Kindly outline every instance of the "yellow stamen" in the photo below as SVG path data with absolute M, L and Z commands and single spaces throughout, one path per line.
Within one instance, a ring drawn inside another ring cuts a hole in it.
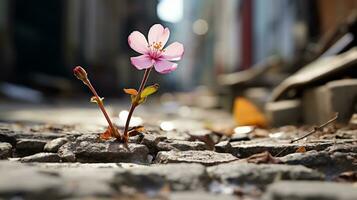
M 152 46 L 157 50 L 161 50 L 162 46 L 162 43 L 160 42 L 153 42 L 153 45 Z

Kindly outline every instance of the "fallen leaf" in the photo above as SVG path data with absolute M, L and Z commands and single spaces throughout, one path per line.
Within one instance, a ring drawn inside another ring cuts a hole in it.
M 339 176 L 335 178 L 336 181 L 345 182 L 357 182 L 357 171 L 348 171 L 344 172 L 340 174 L 339 175 Z
M 248 125 L 254 125 L 260 127 L 267 127 L 268 123 L 268 122 L 262 111 L 259 110 L 257 106 L 247 99 L 242 97 L 238 97 L 234 100 L 233 111 L 233 115 L 235 120 L 237 124 L 241 126 Z
M 100 135 L 100 139 L 104 140 L 108 140 L 112 137 L 114 136 L 112 136 L 113 134 L 110 128 L 109 127 L 105 130 L 106 131 L 101 134 Z
M 277 158 L 272 156 L 268 151 L 266 151 L 261 153 L 255 154 L 245 159 L 248 163 L 263 164 L 261 163 L 270 164 L 278 164 L 283 162 L 281 160 Z
M 117 132 L 116 133 L 112 131 L 112 130 L 109 126 L 104 132 L 100 134 L 100 138 L 103 140 L 107 140 L 111 138 L 114 138 L 121 139 L 120 134 L 118 129 L 117 128 Z M 119 134 L 119 135 L 117 135 L 115 134 Z M 115 126 L 114 128 L 116 128 Z
M 306 148 L 303 146 L 299 147 L 298 148 L 295 152 L 298 153 L 305 153 L 306 152 Z

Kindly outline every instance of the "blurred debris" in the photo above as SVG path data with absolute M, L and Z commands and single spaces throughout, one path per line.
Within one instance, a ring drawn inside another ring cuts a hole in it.
M 276 127 L 285 125 L 290 124 L 297 124 L 301 122 L 302 113 L 301 112 L 301 100 L 297 99 L 293 99 L 295 100 L 285 100 L 274 102 L 268 102 L 265 107 L 266 114 L 271 126 Z
M 349 122 L 350 128 L 353 129 L 357 129 L 357 113 L 354 113 L 351 117 L 350 121 Z
M 222 75 L 218 77 L 218 82 L 222 85 L 227 85 L 233 87 L 251 87 L 252 85 L 256 85 L 262 80 L 260 79 L 266 75 L 266 72 L 277 66 L 282 64 L 282 59 L 277 56 L 273 56 L 269 57 L 263 61 L 252 67 L 248 70 L 246 70 L 229 74 Z M 265 85 L 267 84 L 262 84 Z
M 339 175 L 339 176 L 335 178 L 336 181 L 343 182 L 357 182 L 357 171 L 346 171 L 348 172 L 344 172 L 340 174 Z
M 293 90 L 302 89 L 306 89 L 306 86 L 319 83 L 325 83 L 329 81 L 334 80 L 341 78 L 345 76 L 350 76 L 354 74 L 353 72 L 357 61 L 357 48 L 352 48 L 352 49 L 342 54 L 334 56 L 319 59 L 305 66 L 282 82 L 281 84 L 274 89 L 271 98 L 271 102 L 279 101 L 285 97 L 289 96 L 289 91 Z
M 267 121 L 263 113 L 251 102 L 247 99 L 242 97 L 237 97 L 234 102 L 234 106 L 233 111 L 234 118 L 237 124 L 242 126 L 249 125 L 254 125 L 260 127 L 267 127 Z
M 40 103 L 44 101 L 44 97 L 42 93 L 39 91 L 29 88 L 29 87 L 17 85 L 9 83 L 0 83 L 0 94 L 2 94 L 7 97 L 14 100 L 23 101 L 33 103 Z
M 261 153 L 255 154 L 245 159 L 248 163 L 263 164 L 261 163 L 270 164 L 278 164 L 283 162 L 278 158 L 274 157 L 267 151 Z
M 335 112 L 339 112 L 339 117 L 338 121 L 341 122 L 347 123 L 352 115 L 356 111 L 357 99 L 357 79 L 345 79 L 343 80 L 338 80 L 329 82 L 322 86 L 305 91 L 303 95 L 303 109 L 305 122 L 311 124 L 318 123 L 322 123 L 328 120 L 328 117 Z

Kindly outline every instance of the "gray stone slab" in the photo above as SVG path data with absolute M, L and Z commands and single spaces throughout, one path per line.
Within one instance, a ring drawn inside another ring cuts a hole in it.
M 239 161 L 237 162 L 227 163 L 209 167 L 207 169 L 208 175 L 214 180 L 227 184 L 236 184 L 234 185 L 250 184 L 265 185 L 278 180 L 320 180 L 324 178 L 324 175 L 314 170 L 307 168 L 303 166 L 291 166 L 279 164 L 260 164 L 244 163 Z
M 63 195 L 62 190 L 61 192 L 62 183 L 60 179 L 52 174 L 41 173 L 34 168 L 29 166 L 24 167 L 24 166 L 18 163 L 8 162 L 0 162 L 0 171 L 7 173 L 1 173 L 0 180 L 0 196 L 4 198 L 9 199 L 16 197 L 24 199 L 57 199 Z
M 68 142 L 68 139 L 64 137 L 60 137 L 62 138 L 57 138 L 47 142 L 45 146 L 44 145 L 44 150 L 48 152 L 52 152 L 56 153 L 61 146 Z
M 203 142 L 199 141 L 192 141 L 174 140 L 165 140 L 167 141 L 163 141 L 156 144 L 157 148 L 159 151 L 166 151 L 175 150 L 179 151 L 198 150 L 208 150 L 208 146 Z
M 171 193 L 168 199 L 173 200 L 199 200 L 197 199 L 206 200 L 218 200 L 216 199 L 223 200 L 237 200 L 237 197 L 233 195 L 222 194 L 208 193 L 203 191 L 199 191 L 197 192 L 175 192 Z
M 196 164 L 178 163 L 180 164 L 153 165 L 146 167 L 135 167 L 127 169 L 124 171 L 117 172 L 113 184 L 119 187 L 123 185 L 131 187 L 143 192 L 148 192 L 148 190 L 152 190 L 156 191 L 159 190 L 167 184 L 169 184 L 171 190 L 177 191 L 186 190 L 192 190 L 203 189 L 208 182 L 208 181 L 204 165 Z
M 299 147 L 304 146 L 307 151 L 312 150 L 319 150 L 317 151 L 323 150 L 330 146 L 334 144 L 333 141 L 306 142 L 302 143 L 298 142 L 294 143 L 290 143 L 290 141 L 282 140 L 278 141 L 272 140 L 263 140 L 259 141 L 249 141 L 231 142 L 230 147 L 226 149 L 226 153 L 230 153 L 240 158 L 245 158 L 255 154 L 267 151 L 274 156 L 278 154 L 281 156 L 296 152 Z
M 357 189 L 350 184 L 326 182 L 314 181 L 316 182 L 300 181 L 281 181 L 273 184 L 269 186 L 263 198 L 265 200 L 279 200 L 283 199 L 296 200 L 356 200 L 357 194 Z
M 20 159 L 21 162 L 60 162 L 61 160 L 57 153 L 47 153 L 41 152 L 43 153 L 38 153 L 33 155 L 27 156 Z
M 162 151 L 158 153 L 154 162 L 157 163 L 199 163 L 208 166 L 213 165 L 230 162 L 237 160 L 237 158 L 230 154 L 226 153 L 219 153 L 211 151 Z
M 73 142 L 69 142 L 61 147 L 58 152 L 59 156 L 64 160 L 62 161 L 72 162 L 76 161 L 85 163 L 92 162 L 119 162 L 142 163 L 148 163 L 148 156 L 149 150 L 145 145 L 139 144 L 135 144 L 129 143 L 127 147 L 125 145 L 118 142 L 114 140 L 103 141 L 98 138 L 98 135 L 94 135 L 83 135 L 79 137 Z

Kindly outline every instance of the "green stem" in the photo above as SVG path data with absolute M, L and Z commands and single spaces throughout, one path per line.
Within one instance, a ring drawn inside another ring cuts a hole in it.
M 93 94 L 97 99 L 97 103 L 99 107 L 106 119 L 106 122 L 107 120 L 109 126 L 113 132 L 116 138 L 120 138 L 120 134 L 119 134 L 117 129 L 114 126 L 110 119 L 110 118 L 105 109 L 102 101 L 101 100 L 101 99 L 94 88 L 89 80 L 88 79 L 84 81 L 84 82 L 89 88 Z
M 150 72 L 152 68 L 151 66 L 150 68 L 146 69 L 142 80 L 139 88 L 138 93 L 136 97 L 135 101 L 132 102 L 128 115 L 125 126 L 124 133 L 124 141 L 126 144 L 129 138 L 128 133 L 128 132 L 130 121 L 133 113 L 135 109 L 138 105 L 138 103 L 137 103 L 140 99 L 140 97 L 141 93 L 145 86 L 149 76 Z

